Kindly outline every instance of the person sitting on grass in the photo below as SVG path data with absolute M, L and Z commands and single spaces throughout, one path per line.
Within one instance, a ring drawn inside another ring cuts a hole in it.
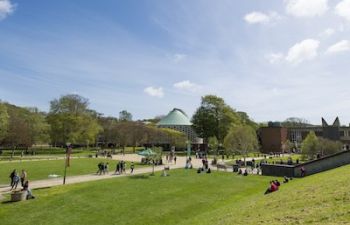
M 266 195 L 267 194 L 274 192 L 278 190 L 278 186 L 272 181 L 270 181 L 270 187 L 266 190 L 264 194 Z
M 280 185 L 280 182 L 277 180 L 273 181 L 274 183 L 277 187 L 277 190 Z
M 248 173 L 246 168 L 243 174 L 243 176 L 248 176 Z
M 29 187 L 29 182 L 27 179 L 24 183 L 22 191 L 26 191 L 27 193 L 26 199 L 29 200 L 27 199 L 32 199 L 36 198 L 32 195 L 32 192 L 30 188 Z
M 284 176 L 284 180 L 283 183 L 288 183 L 289 182 L 289 178 L 286 176 Z

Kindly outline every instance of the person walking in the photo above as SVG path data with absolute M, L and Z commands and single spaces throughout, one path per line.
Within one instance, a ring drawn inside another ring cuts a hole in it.
M 27 172 L 23 169 L 22 168 L 21 177 L 20 175 L 21 186 L 24 187 L 24 184 L 27 179 Z
M 177 158 L 178 157 L 174 156 L 174 163 L 176 166 L 176 162 Z
M 133 174 L 134 168 L 134 163 L 132 161 L 130 166 L 131 172 L 129 173 Z
M 10 174 L 9 178 L 11 179 L 10 186 L 12 187 L 14 182 L 14 178 L 17 173 L 17 171 L 15 168 Z
M 16 172 L 13 178 L 13 183 L 11 187 L 11 190 L 14 190 L 12 189 L 16 190 L 19 182 L 20 181 L 20 177 L 18 176 L 17 172 Z

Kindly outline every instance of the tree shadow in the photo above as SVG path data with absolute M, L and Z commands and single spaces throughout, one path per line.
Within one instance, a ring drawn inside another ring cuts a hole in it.
M 147 175 L 141 174 L 143 175 L 138 175 L 128 176 L 129 179 L 149 179 L 149 175 Z

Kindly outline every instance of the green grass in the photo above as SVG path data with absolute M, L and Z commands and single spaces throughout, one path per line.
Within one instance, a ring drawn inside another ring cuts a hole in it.
M 64 172 L 65 160 L 61 159 L 62 160 L 50 160 L 30 161 L 26 161 L 0 162 L 0 184 L 9 184 L 9 175 L 15 168 L 20 173 L 23 168 L 27 171 L 29 180 L 33 180 L 48 179 L 48 174 L 55 174 L 63 176 Z M 113 160 L 89 158 L 82 158 L 78 159 L 71 159 L 71 167 L 67 167 L 67 176 L 79 175 L 95 173 L 97 170 L 97 164 L 100 162 L 109 162 L 109 171 L 114 171 L 117 161 Z M 140 163 L 135 163 L 135 168 L 141 167 Z M 129 162 L 127 162 L 127 169 L 129 169 Z
M 268 195 L 263 194 L 271 177 L 255 176 L 242 177 L 231 173 L 217 172 L 210 174 L 198 174 L 193 170 L 172 170 L 169 177 L 160 177 L 159 173 L 154 176 L 138 176 L 96 181 L 33 191 L 37 199 L 16 203 L 2 203 L 0 213 L 1 223 L 6 225 L 19 224 L 27 225 L 32 224 L 49 225 L 68 224 L 134 224 L 174 224 L 178 225 L 196 224 L 200 225 L 225 224 L 266 224 L 270 225 L 285 224 L 313 224 L 317 225 L 328 224 L 349 224 L 350 218 L 350 195 L 349 191 L 350 181 L 348 177 L 350 166 L 347 166 L 301 179 L 295 179 L 287 184 L 282 184 L 279 191 Z M 22 216 L 13 216 L 19 213 Z

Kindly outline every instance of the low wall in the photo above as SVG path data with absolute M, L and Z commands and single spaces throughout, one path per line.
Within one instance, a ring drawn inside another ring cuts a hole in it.
M 261 167 L 262 171 L 262 175 L 273 176 L 301 177 L 301 168 L 304 167 L 307 175 L 309 175 L 325 171 L 331 169 L 339 167 L 345 165 L 350 164 L 350 151 L 348 150 L 331 155 L 318 159 L 304 163 L 296 165 L 290 165 L 268 164 L 263 164 Z

